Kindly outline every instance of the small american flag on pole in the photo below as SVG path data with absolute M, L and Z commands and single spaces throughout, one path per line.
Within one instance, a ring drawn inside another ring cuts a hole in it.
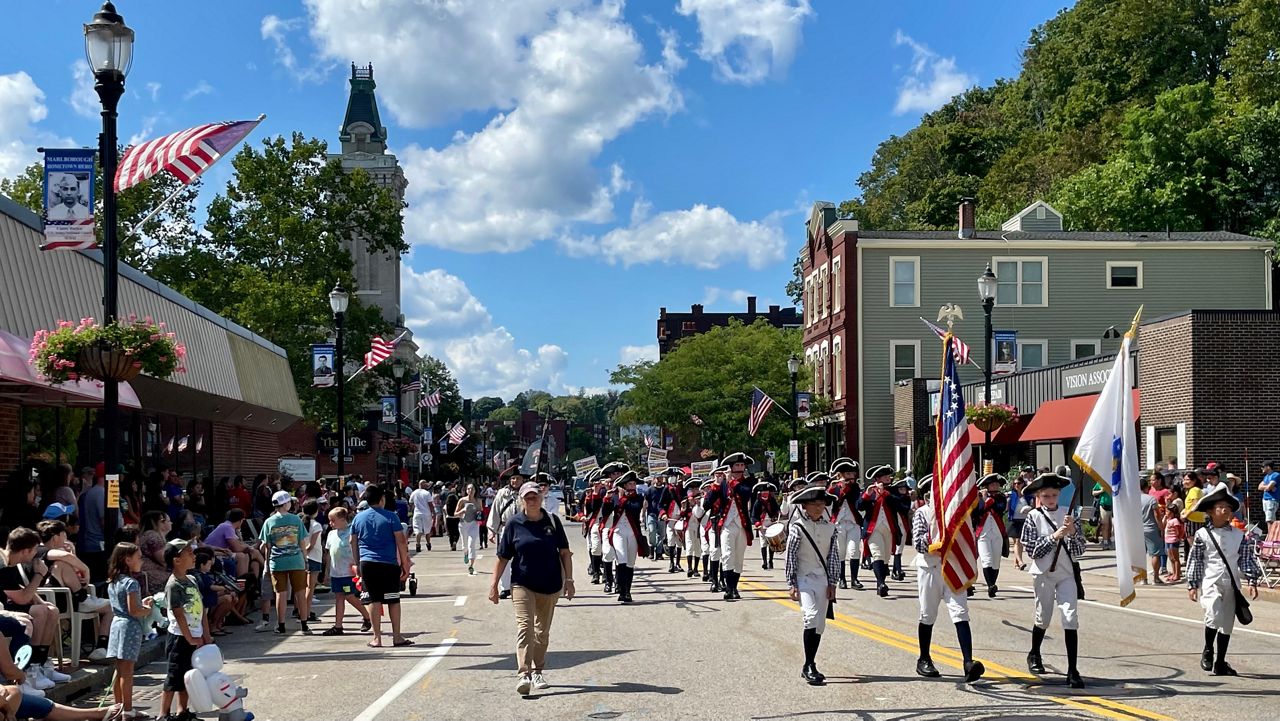
M 971 358 L 970 347 L 956 336 L 952 335 L 954 352 L 958 355 L 958 361 L 961 365 L 972 363 L 976 366 L 977 364 Z M 921 317 L 920 319 L 937 335 L 939 339 L 946 339 L 948 331 Z
M 370 369 L 388 358 L 393 354 L 396 343 L 395 341 L 387 341 L 379 336 L 375 336 L 371 342 L 371 350 L 364 355 L 364 369 Z
M 138 184 L 162 171 L 168 171 L 184 184 L 188 185 L 249 134 L 266 116 L 260 116 L 254 121 L 231 121 L 205 124 L 157 138 L 126 149 L 114 179 L 115 190 L 119 192 Z
M 460 420 L 456 425 L 451 428 L 447 435 L 447 440 L 454 445 L 460 444 L 468 433 Z
M 932 498 L 941 533 L 930 547 L 930 551 L 940 551 L 943 577 L 953 592 L 971 586 L 977 571 L 976 541 L 970 517 L 977 503 L 978 487 L 958 371 L 959 353 L 951 347 L 956 340 L 950 332 L 944 336 L 942 382 L 937 428 L 937 471 L 934 476 Z
M 408 383 L 404 384 L 402 390 L 405 392 L 420 392 L 422 388 L 421 378 L 420 374 L 414 376 Z
M 755 436 L 768 412 L 772 409 L 775 404 L 772 398 L 766 394 L 756 386 L 753 391 L 748 427 L 749 436 Z
M 426 408 L 433 413 L 437 410 L 441 402 L 440 390 L 436 390 L 423 396 L 418 403 L 418 408 Z
M 644 437 L 644 443 L 647 448 L 652 448 L 654 441 L 653 436 L 645 432 Z

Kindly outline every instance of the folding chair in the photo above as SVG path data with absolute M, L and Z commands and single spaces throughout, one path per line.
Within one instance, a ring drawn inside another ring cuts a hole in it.
M 91 638 L 96 639 L 101 632 L 96 612 L 83 613 L 76 610 L 71 590 L 65 587 L 41 587 L 36 590 L 40 598 L 59 607 L 59 621 L 69 622 L 71 648 L 68 655 L 64 651 L 61 627 L 55 635 L 55 650 L 59 658 L 69 658 L 72 668 L 79 668 L 80 662 L 83 623 L 87 621 L 93 623 L 94 634 Z M 96 597 L 96 590 L 91 585 L 86 587 L 90 598 Z M 64 607 L 69 610 L 62 611 Z M 59 603 L 60 598 L 64 603 Z
M 1280 585 L 1280 520 L 1270 524 L 1266 538 L 1257 543 L 1256 556 L 1262 572 L 1262 580 L 1270 589 Z

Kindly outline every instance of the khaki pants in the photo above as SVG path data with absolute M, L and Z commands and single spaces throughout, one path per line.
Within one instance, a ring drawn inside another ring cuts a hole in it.
M 517 629 L 517 650 L 518 672 L 522 675 L 543 671 L 549 640 L 549 632 L 559 594 L 542 594 L 531 591 L 521 586 L 515 586 L 512 590 L 512 598 L 516 613 Z

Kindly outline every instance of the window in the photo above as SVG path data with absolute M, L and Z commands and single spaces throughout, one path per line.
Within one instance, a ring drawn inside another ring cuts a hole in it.
M 1020 370 L 1026 370 L 1044 367 L 1047 363 L 1047 340 L 1019 340 L 1018 345 Z
M 805 279 L 803 302 L 804 321 L 806 326 L 810 325 L 814 319 L 813 300 L 813 279 L 811 275 Z
M 1108 289 L 1143 289 L 1143 263 L 1139 261 L 1108 261 L 1106 264 Z
M 916 307 L 920 306 L 919 289 L 919 257 L 890 257 L 889 261 L 890 271 L 890 307 Z
M 837 313 L 841 311 L 843 307 L 843 281 L 841 273 L 841 259 L 837 256 L 832 262 L 832 281 L 833 291 L 832 312 Z
M 697 329 L 695 321 L 682 321 L 682 332 L 696 332 Z
M 998 277 L 997 304 L 1003 306 L 1047 306 L 1047 258 L 993 258 L 993 266 Z
M 823 395 L 830 397 L 832 394 L 833 376 L 832 375 L 830 349 L 824 344 L 823 348 L 822 359 L 824 380 Z
M 843 377 L 842 338 L 838 335 L 833 342 L 833 399 L 840 399 L 843 394 Z
M 821 317 L 825 318 L 829 315 L 830 309 L 830 293 L 829 270 L 825 263 L 820 272 L 819 283 L 819 290 L 821 310 Z
M 919 373 L 920 341 L 916 340 L 904 341 L 891 341 L 890 346 L 892 377 L 892 384 L 917 377 Z
M 1099 354 L 1100 350 L 1100 341 L 1088 339 L 1082 340 L 1077 339 L 1071 341 L 1072 354 L 1071 356 L 1072 360 L 1076 360 L 1091 357 Z
M 1175 459 L 1180 457 L 1178 442 L 1177 427 L 1171 428 L 1155 429 L 1155 435 L 1156 457 L 1158 461 L 1162 462 L 1166 459 Z

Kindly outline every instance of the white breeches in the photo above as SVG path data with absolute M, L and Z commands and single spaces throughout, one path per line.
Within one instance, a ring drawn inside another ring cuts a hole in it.
M 826 612 L 829 601 L 827 597 L 828 584 L 825 574 L 820 576 L 816 575 L 801 575 L 797 577 L 797 589 L 799 593 L 804 629 L 816 629 L 819 635 L 825 630 Z
M 740 573 L 744 567 L 743 563 L 747 546 L 747 536 L 745 530 L 739 526 L 729 526 L 727 523 L 720 533 L 720 546 L 722 570 Z
M 616 564 L 635 567 L 638 553 L 638 544 L 630 525 L 626 519 L 622 519 L 614 532 L 611 543 Z
M 868 538 L 868 547 L 872 560 L 885 562 L 891 559 L 892 551 L 892 532 L 888 523 L 880 522 Z
M 594 556 L 599 556 L 603 553 L 602 544 L 601 522 L 597 520 L 590 529 L 588 535 L 589 555 Z
M 612 563 L 616 561 L 616 556 L 613 544 L 609 537 L 609 528 L 605 527 L 601 529 L 603 554 L 602 555 L 605 562 Z
M 1003 542 L 998 525 L 989 517 L 984 524 L 982 530 L 977 539 L 977 548 L 981 567 L 999 570 L 1002 556 Z
M 479 526 L 478 522 L 472 521 L 470 522 L 464 522 L 459 525 L 460 536 L 464 546 L 464 551 L 471 563 L 474 563 L 479 545 Z
M 862 534 L 861 527 L 855 524 L 837 525 L 836 531 L 838 535 L 837 546 L 841 553 L 842 561 L 860 560 L 862 555 Z
M 666 543 L 668 547 L 675 548 L 682 548 L 684 544 L 683 534 L 676 531 L 676 521 L 667 521 L 665 527 Z
M 1199 597 L 1199 602 L 1205 612 L 1204 621 L 1205 625 L 1227 635 L 1232 633 L 1236 619 L 1235 614 L 1235 596 L 1229 585 L 1230 581 L 1224 578 L 1215 583 L 1208 579 L 1202 582 Z
M 917 564 L 916 563 L 920 615 L 919 622 L 926 625 L 932 625 L 936 622 L 939 605 L 944 601 L 951 621 L 957 623 L 970 620 L 966 591 L 955 592 L 947 584 L 942 575 L 940 563 Z
M 691 520 L 684 533 L 684 545 L 686 549 L 686 555 L 693 556 L 701 556 L 703 547 L 703 532 L 700 526 L 695 525 Z
M 1036 606 L 1034 622 L 1037 627 L 1047 629 L 1051 623 L 1055 605 L 1061 613 L 1063 630 L 1077 630 L 1079 625 L 1076 583 L 1068 561 L 1065 575 L 1060 569 L 1052 574 L 1041 574 L 1033 577 Z
M 713 526 L 701 530 L 704 551 L 713 560 L 719 561 L 720 546 L 718 533 Z

